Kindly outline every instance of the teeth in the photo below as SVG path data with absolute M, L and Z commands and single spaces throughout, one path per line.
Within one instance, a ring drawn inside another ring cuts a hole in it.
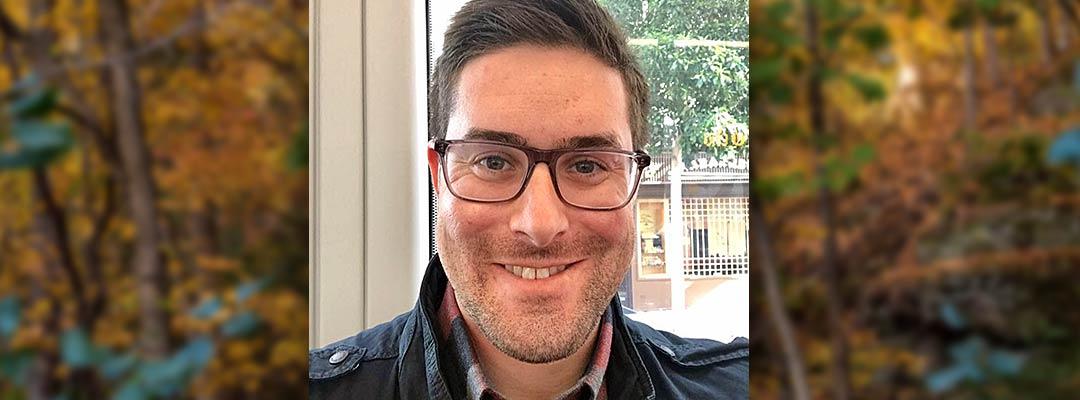
M 517 276 L 527 280 L 544 279 L 555 275 L 563 271 L 568 267 L 564 265 L 560 266 L 547 268 L 532 268 L 509 265 L 504 265 L 504 269 L 512 273 Z

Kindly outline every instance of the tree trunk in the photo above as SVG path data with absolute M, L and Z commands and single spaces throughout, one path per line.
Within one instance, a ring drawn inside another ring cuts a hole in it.
M 983 27 L 982 31 L 985 56 L 986 76 L 988 81 L 995 86 L 1000 83 L 1000 77 L 999 58 L 997 52 L 997 47 L 994 35 L 994 27 L 988 19 L 983 18 Z
M 1056 44 L 1059 54 L 1067 51 L 1070 46 L 1071 42 L 1069 33 L 1071 24 L 1075 22 L 1076 24 L 1080 25 L 1080 15 L 1077 15 L 1077 11 L 1070 4 L 1070 0 L 1065 1 L 1061 0 L 1057 1 L 1061 12 L 1060 23 L 1056 32 Z
M 195 7 L 194 24 L 199 27 L 197 33 L 194 38 L 195 44 L 194 57 L 193 61 L 195 68 L 204 73 L 209 72 L 210 68 L 210 63 L 211 51 L 206 39 L 206 33 L 205 28 L 208 22 L 206 7 L 205 3 L 200 0 Z
M 975 79 L 974 30 L 974 22 L 964 29 L 963 37 L 964 43 L 964 56 L 962 77 L 963 91 L 964 121 L 964 130 L 969 131 L 976 129 L 977 106 L 976 102 L 977 98 Z
M 760 201 L 752 191 L 750 203 L 752 242 L 758 250 L 755 265 L 759 269 L 755 271 L 764 282 L 767 312 L 770 323 L 775 329 L 772 333 L 776 335 L 780 343 L 780 349 L 784 366 L 786 370 L 790 389 L 794 400 L 810 400 L 811 397 L 801 353 L 797 343 L 793 329 L 784 308 L 784 300 L 780 290 L 780 285 L 774 259 L 771 238 L 768 232 L 768 226 L 763 214 Z
M 1040 37 L 1040 52 L 1041 60 L 1044 65 L 1048 65 L 1052 61 L 1054 54 L 1052 19 L 1050 15 L 1050 11 L 1053 5 L 1052 0 L 1038 0 L 1037 5 L 1037 13 L 1040 23 L 1039 31 Z
M 818 18 L 813 0 L 806 0 L 807 47 L 811 58 L 808 93 L 809 113 L 815 151 L 815 168 L 819 184 L 819 211 L 825 227 L 825 237 L 823 241 L 823 260 L 821 268 L 826 288 L 826 309 L 832 350 L 831 359 L 831 371 L 834 400 L 849 400 L 851 391 L 849 371 L 849 350 L 843 320 L 843 302 L 837 261 L 836 226 L 833 210 L 833 202 L 827 182 L 827 173 L 823 161 L 826 143 L 822 65 L 824 60 L 818 41 Z
M 135 47 L 129 24 L 127 5 L 124 0 L 105 0 L 100 3 L 100 24 L 106 52 L 112 112 L 116 127 L 117 140 L 125 182 L 125 187 L 131 218 L 135 222 L 136 232 L 133 267 L 137 282 L 140 329 L 138 337 L 139 350 L 145 357 L 163 357 L 168 351 L 166 316 L 164 305 L 164 274 L 163 261 L 159 251 L 160 235 L 157 222 L 158 214 L 155 202 L 155 189 L 142 118 L 140 91 L 134 57 Z

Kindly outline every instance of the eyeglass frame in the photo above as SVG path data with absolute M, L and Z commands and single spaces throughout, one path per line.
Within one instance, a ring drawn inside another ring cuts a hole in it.
M 439 157 L 439 165 L 443 179 L 447 184 L 447 188 L 455 197 L 467 201 L 482 203 L 499 203 L 512 201 L 521 196 L 529 182 L 537 164 L 541 162 L 547 164 L 552 183 L 558 198 L 565 204 L 581 209 L 595 211 L 610 211 L 620 209 L 628 205 L 635 195 L 645 168 L 651 164 L 651 157 L 645 152 L 640 150 L 630 151 L 618 149 L 598 147 L 582 148 L 571 148 L 544 150 L 522 145 L 498 141 L 482 140 L 456 140 L 434 139 L 429 141 L 428 148 L 436 152 Z M 446 151 L 452 144 L 483 144 L 504 146 L 520 150 L 525 153 L 528 159 L 528 168 L 517 192 L 511 197 L 501 200 L 480 200 L 463 197 L 454 191 L 447 175 L 446 160 Z M 560 188 L 554 167 L 561 156 L 571 153 L 582 153 L 592 151 L 622 154 L 630 157 L 636 165 L 638 170 L 632 189 L 623 203 L 617 206 L 609 207 L 587 207 L 574 204 L 565 199 Z

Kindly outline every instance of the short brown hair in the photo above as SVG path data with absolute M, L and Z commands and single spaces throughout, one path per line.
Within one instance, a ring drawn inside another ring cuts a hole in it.
M 497 50 L 519 44 L 528 44 L 552 47 L 573 47 L 592 55 L 620 73 L 626 90 L 629 121 L 634 149 L 643 149 L 648 141 L 648 88 L 640 67 L 630 49 L 625 35 L 608 12 L 593 0 L 472 0 L 466 4 L 453 18 L 445 36 L 443 52 L 436 62 L 428 97 L 429 138 L 445 138 L 448 121 L 456 100 L 456 85 L 461 72 L 466 64 L 473 59 Z

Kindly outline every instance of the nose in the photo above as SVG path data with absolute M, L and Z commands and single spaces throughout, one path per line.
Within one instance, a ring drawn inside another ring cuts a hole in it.
M 558 236 L 568 230 L 569 225 L 566 213 L 568 206 L 558 198 L 547 164 L 538 164 L 535 169 L 521 196 L 514 201 L 515 209 L 510 221 L 510 228 L 515 235 L 523 238 L 535 247 L 545 247 L 552 243 Z

